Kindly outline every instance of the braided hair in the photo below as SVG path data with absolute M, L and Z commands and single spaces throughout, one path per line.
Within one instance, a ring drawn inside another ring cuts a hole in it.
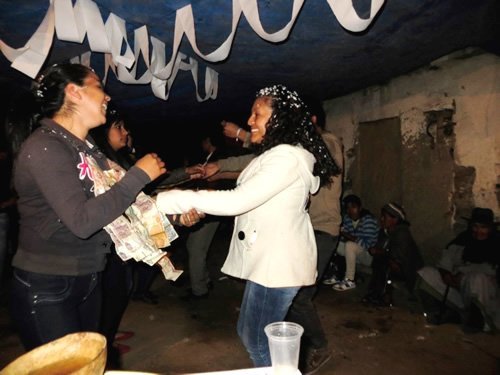
M 320 177 L 321 185 L 329 183 L 331 177 L 340 174 L 341 170 L 332 157 L 326 145 L 321 137 L 316 130 L 311 120 L 311 114 L 306 105 L 295 91 L 291 91 L 282 85 L 275 85 L 261 89 L 257 93 L 256 98 L 269 98 L 272 110 L 272 114 L 266 126 L 266 133 L 261 143 L 255 146 L 258 155 L 280 144 L 300 145 L 306 150 L 313 154 L 316 160 L 314 165 L 313 174 Z

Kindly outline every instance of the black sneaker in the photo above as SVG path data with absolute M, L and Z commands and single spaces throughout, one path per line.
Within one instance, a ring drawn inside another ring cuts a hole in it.
M 303 375 L 311 375 L 315 373 L 322 367 L 330 360 L 332 355 L 330 349 L 326 348 L 321 348 L 317 349 L 312 349 L 308 352 L 305 360 L 304 367 L 301 371 Z

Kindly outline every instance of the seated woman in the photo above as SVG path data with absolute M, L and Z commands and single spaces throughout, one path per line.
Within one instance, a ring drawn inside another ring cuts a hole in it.
M 157 205 L 161 211 L 172 214 L 179 213 L 192 208 L 209 214 L 225 216 L 235 216 L 235 226 L 228 256 L 222 269 L 227 275 L 247 280 L 238 322 L 238 333 L 256 367 L 271 365 L 270 354 L 264 328 L 267 324 L 284 319 L 297 292 L 302 286 L 315 284 L 316 274 L 316 244 L 313 230 L 307 210 L 309 195 L 315 192 L 321 183 L 328 184 L 330 176 L 338 174 L 339 170 L 329 153 L 323 141 L 314 128 L 306 107 L 296 92 L 289 90 L 280 84 L 259 91 L 252 107 L 248 123 L 251 128 L 251 141 L 256 147 L 256 152 L 259 156 L 252 160 L 239 176 L 236 189 L 223 191 L 173 191 L 160 193 L 157 198 Z
M 451 241 L 443 252 L 441 259 L 435 267 L 425 267 L 418 272 L 421 279 L 419 283 L 419 290 L 435 298 L 434 310 L 428 302 L 425 306 L 431 323 L 443 323 L 445 308 L 450 308 L 460 313 L 465 328 L 488 331 L 500 328 L 500 300 L 498 275 L 500 264 L 500 235 L 496 229 L 492 210 L 485 208 L 474 208 L 470 219 L 468 228 Z

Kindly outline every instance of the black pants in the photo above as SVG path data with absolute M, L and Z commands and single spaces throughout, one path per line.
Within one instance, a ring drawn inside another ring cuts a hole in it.
M 412 274 L 406 274 L 402 271 L 405 267 L 392 258 L 388 252 L 383 254 L 378 254 L 374 255 L 372 263 L 372 276 L 368 288 L 368 294 L 378 298 L 383 298 L 386 294 L 391 293 L 391 287 L 392 281 L 403 281 L 408 289 L 409 293 L 413 293 L 416 276 L 416 271 Z M 399 265 L 398 267 L 394 268 L 390 266 L 391 261 Z M 390 279 L 391 283 L 388 282 Z
M 297 294 L 290 308 L 287 316 L 287 320 L 298 323 L 304 328 L 304 332 L 302 338 L 304 345 L 313 349 L 325 348 L 329 345 L 313 301 L 317 291 L 317 284 L 310 286 L 302 287 Z M 317 261 L 317 282 L 322 279 L 328 265 L 337 245 L 339 237 L 320 231 L 315 231 L 315 236 L 317 247 L 318 260 Z
M 138 297 L 146 295 L 150 292 L 149 290 L 153 283 L 156 277 L 160 271 L 160 268 L 156 266 L 150 266 L 142 262 L 136 262 L 133 267 L 134 271 L 136 275 L 136 282 L 133 294 Z
M 103 296 L 101 316 L 100 332 L 106 337 L 108 345 L 108 351 L 111 351 L 113 341 L 119 327 L 122 318 L 128 304 L 132 289 L 133 282 L 132 275 L 132 263 L 128 262 L 123 262 L 113 249 L 108 256 L 106 267 L 103 273 L 102 280 L 102 292 Z
M 389 258 L 388 254 L 384 253 L 385 254 L 377 254 L 373 256 L 372 265 L 372 275 L 368 286 L 368 290 L 369 294 L 378 298 L 382 298 L 386 291 L 387 287 L 387 281 L 391 278 L 389 266 Z

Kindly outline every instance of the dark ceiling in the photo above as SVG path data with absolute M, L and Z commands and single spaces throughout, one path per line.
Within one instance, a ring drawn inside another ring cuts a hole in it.
M 229 56 L 225 60 L 215 63 L 207 62 L 195 53 L 185 36 L 178 51 L 198 60 L 200 95 L 204 95 L 205 68 L 210 67 L 219 73 L 217 98 L 199 103 L 196 99 L 194 83 L 190 72 L 180 71 L 171 88 L 168 101 L 154 97 L 149 84 L 133 85 L 120 83 L 111 72 L 106 87 L 116 105 L 130 116 L 134 124 L 190 128 L 195 125 L 219 121 L 224 118 L 244 121 L 256 90 L 268 84 L 282 83 L 308 96 L 324 100 L 346 94 L 370 85 L 383 83 L 393 77 L 420 67 L 443 55 L 467 47 L 479 47 L 496 54 L 500 53 L 499 0 L 387 0 L 377 16 L 365 31 L 354 33 L 342 27 L 326 0 L 305 0 L 287 39 L 276 44 L 262 39 L 254 32 L 243 14 L 240 19 Z M 149 34 L 166 43 L 167 62 L 171 55 L 176 11 L 188 4 L 192 5 L 198 48 L 206 55 L 217 49 L 229 36 L 231 29 L 233 0 L 95 0 L 104 21 L 112 12 L 126 21 L 129 44 L 133 45 L 133 30 L 146 24 Z M 18 48 L 25 44 L 37 28 L 47 11 L 49 0 L 0 0 L 0 38 L 11 47 Z M 262 27 L 269 33 L 280 30 L 290 21 L 293 0 L 257 0 Z M 44 66 L 70 58 L 89 50 L 86 38 L 82 44 L 59 41 L 56 35 L 50 53 Z M 10 67 L 10 62 L 2 55 L 0 61 L 0 77 L 5 95 L 6 87 L 16 88 L 29 85 L 31 79 Z M 354 6 L 361 18 L 369 17 L 371 0 L 353 0 Z M 93 52 L 91 64 L 102 77 L 104 54 Z

